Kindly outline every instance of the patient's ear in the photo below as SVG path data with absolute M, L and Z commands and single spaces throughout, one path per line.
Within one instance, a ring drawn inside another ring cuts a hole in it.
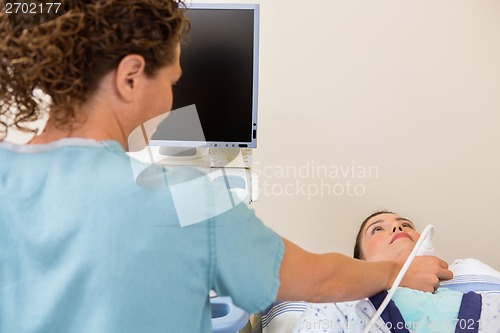
M 140 55 L 132 54 L 124 57 L 120 62 L 116 70 L 115 79 L 115 85 L 120 98 L 127 102 L 131 102 L 137 94 L 141 88 L 141 83 L 144 77 L 145 65 L 145 59 Z

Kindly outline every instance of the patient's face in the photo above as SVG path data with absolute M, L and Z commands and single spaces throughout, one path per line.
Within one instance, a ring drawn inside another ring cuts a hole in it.
M 389 213 L 377 215 L 368 220 L 362 230 L 361 243 L 361 248 L 364 260 L 371 261 L 392 260 L 397 258 L 403 251 L 408 253 L 412 250 L 420 235 L 416 230 L 412 222 L 395 214 Z

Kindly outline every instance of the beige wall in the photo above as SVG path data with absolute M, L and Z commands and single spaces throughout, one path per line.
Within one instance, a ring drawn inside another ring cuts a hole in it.
M 359 222 L 374 210 L 385 209 L 393 210 L 413 220 L 422 228 L 429 223 L 436 225 L 436 252 L 446 260 L 463 257 L 476 257 L 500 270 L 500 215 L 498 211 L 500 200 L 500 157 L 497 145 L 500 139 L 500 0 L 420 0 L 416 1 L 382 0 L 366 1 L 348 0 L 260 0 L 261 8 L 260 89 L 258 148 L 255 152 L 256 168 L 261 174 L 261 199 L 252 205 L 267 224 L 289 239 L 314 252 L 337 251 L 350 255 Z
M 367 214 L 380 209 L 393 210 L 415 221 L 422 229 L 430 222 L 436 226 L 436 252 L 446 260 L 463 257 L 476 257 L 500 270 L 500 215 L 498 211 L 500 200 L 500 159 L 498 146 L 500 135 L 500 0 L 427 0 L 411 1 L 389 0 L 361 1 L 318 0 L 309 2 L 294 0 L 260 0 L 261 8 L 260 91 L 258 148 L 255 153 L 256 169 L 261 171 L 261 200 L 252 205 L 266 224 L 311 251 L 320 252 L 336 250 L 350 255 L 359 223 Z M 323 177 L 315 177 L 313 173 L 323 173 Z M 357 172 L 350 175 L 349 167 Z

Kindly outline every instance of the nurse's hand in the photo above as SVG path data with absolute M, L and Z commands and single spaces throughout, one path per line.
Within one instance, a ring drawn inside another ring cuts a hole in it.
M 440 258 L 433 256 L 416 256 L 413 261 L 403 279 L 401 282 L 400 286 L 427 292 L 434 292 L 440 286 L 440 281 L 452 279 L 454 274 L 448 268 L 448 264 Z M 403 266 L 409 254 L 409 253 L 402 253 L 397 260 Z

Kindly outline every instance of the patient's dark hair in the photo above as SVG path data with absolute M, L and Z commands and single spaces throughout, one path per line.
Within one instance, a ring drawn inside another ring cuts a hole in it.
M 153 78 L 159 68 L 172 64 L 175 58 L 176 45 L 189 29 L 189 24 L 184 15 L 185 7 L 183 0 L 62 0 L 61 15 L 45 22 L 33 22 L 40 19 L 38 15 L 24 15 L 17 26 L 6 13 L 4 5 L 0 1 L 0 141 L 6 138 L 9 127 L 30 132 L 36 132 L 27 127 L 25 123 L 41 119 L 46 111 L 37 91 L 50 96 L 49 107 L 51 121 L 62 130 L 71 131 L 76 118 L 75 110 L 89 99 L 97 89 L 103 77 L 116 68 L 122 59 L 129 54 L 141 55 L 145 60 L 145 74 Z
M 365 226 L 370 219 L 376 216 L 383 214 L 396 214 L 393 212 L 385 210 L 381 211 L 378 211 L 368 216 L 362 223 L 357 234 L 356 239 L 354 250 L 353 257 L 357 259 L 364 260 L 364 256 L 361 249 L 361 241 L 362 231 Z

